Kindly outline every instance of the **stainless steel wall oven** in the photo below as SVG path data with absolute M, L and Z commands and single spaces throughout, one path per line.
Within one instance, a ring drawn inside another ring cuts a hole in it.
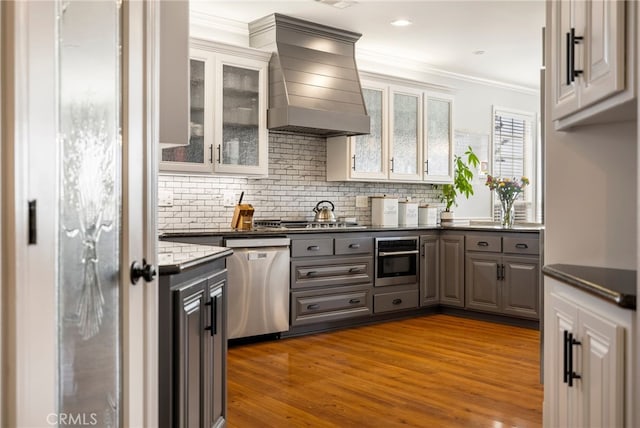
M 381 237 L 375 239 L 375 277 L 374 286 L 383 286 L 409 284 L 417 283 L 418 279 L 419 253 L 419 238 L 414 236 L 408 237 Z

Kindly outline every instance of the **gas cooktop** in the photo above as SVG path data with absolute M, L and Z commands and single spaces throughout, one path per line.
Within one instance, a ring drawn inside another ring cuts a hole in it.
M 303 220 L 292 220 L 270 219 L 254 219 L 254 230 L 297 230 L 320 229 L 363 229 L 366 227 L 352 222 L 337 221 L 333 222 L 319 222 Z

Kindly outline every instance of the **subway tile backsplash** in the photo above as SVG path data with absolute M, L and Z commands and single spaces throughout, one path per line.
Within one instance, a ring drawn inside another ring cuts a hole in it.
M 269 176 L 265 178 L 255 178 L 173 174 L 159 174 L 159 192 L 167 191 L 173 194 L 172 206 L 160 206 L 158 212 L 158 227 L 160 231 L 220 227 L 229 227 L 234 208 L 222 206 L 225 192 L 234 192 L 237 199 L 244 190 L 243 203 L 252 204 L 255 210 L 254 219 L 313 219 L 313 209 L 320 200 L 329 200 L 334 203 L 336 217 L 356 217 L 358 223 L 368 225 L 371 221 L 371 199 L 367 208 L 356 208 L 356 195 L 386 195 L 402 198 L 409 197 L 418 202 L 441 205 L 437 200 L 438 191 L 429 184 L 406 184 L 351 182 L 326 182 L 326 142 L 324 138 L 271 132 L 269 139 Z

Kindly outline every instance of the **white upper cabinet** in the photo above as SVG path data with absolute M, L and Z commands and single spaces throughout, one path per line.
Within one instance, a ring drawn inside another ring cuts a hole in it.
M 628 119 L 635 111 L 630 103 L 635 97 L 635 28 L 636 24 L 635 11 L 635 1 L 600 1 L 566 0 L 547 3 L 547 22 L 551 25 L 547 32 L 550 37 L 550 60 L 548 66 L 550 70 L 552 116 L 556 129 L 565 129 L 575 125 Z
M 390 93 L 391 100 L 390 105 L 390 128 L 389 151 L 390 155 L 389 178 L 393 180 L 408 181 L 417 181 L 421 179 L 422 123 L 422 91 L 409 88 L 392 87 Z
M 424 181 L 432 183 L 446 183 L 453 181 L 453 123 L 452 119 L 453 109 L 453 97 L 442 94 L 431 94 L 427 93 L 425 100 L 425 129 L 423 162 L 424 166 L 423 177 Z
M 452 123 L 453 99 L 450 95 L 426 91 L 424 87 L 398 84 L 398 78 L 391 81 L 362 79 L 363 95 L 367 112 L 371 119 L 371 134 L 351 137 L 335 137 L 327 139 L 327 181 L 379 181 L 439 183 L 452 181 L 453 141 Z
M 266 127 L 267 93 L 267 73 L 270 54 L 252 49 L 234 47 L 198 40 L 193 42 L 190 52 L 191 76 L 190 126 L 191 134 L 188 146 L 162 149 L 160 167 L 163 171 L 199 172 L 231 175 L 264 176 L 268 174 L 268 131 Z

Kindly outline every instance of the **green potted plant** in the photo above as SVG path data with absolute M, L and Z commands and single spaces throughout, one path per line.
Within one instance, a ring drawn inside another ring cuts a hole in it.
M 463 195 L 467 198 L 474 194 L 472 180 L 474 175 L 472 168 L 477 168 L 479 164 L 479 160 L 470 145 L 462 156 L 454 155 L 454 180 L 452 184 L 446 184 L 439 186 L 441 190 L 440 198 L 441 202 L 445 203 L 445 209 L 441 214 L 441 224 L 451 224 L 453 221 L 453 211 L 450 209 L 454 206 L 457 206 L 457 200 L 458 195 Z

